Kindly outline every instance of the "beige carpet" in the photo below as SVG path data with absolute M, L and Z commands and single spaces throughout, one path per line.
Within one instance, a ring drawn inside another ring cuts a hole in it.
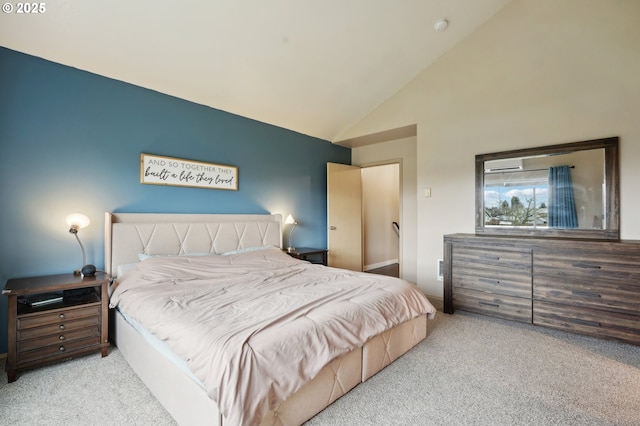
M 308 422 L 308 426 L 331 425 L 640 425 L 640 347 L 586 337 L 464 313 L 457 313 L 452 316 L 438 313 L 437 319 L 429 324 L 429 337 L 393 364 L 337 401 L 330 407 Z M 108 357 L 102 358 L 98 354 L 22 373 L 14 383 L 6 384 L 6 375 L 0 375 L 0 425 L 173 425 L 173 421 L 132 372 L 116 348 L 112 348 Z

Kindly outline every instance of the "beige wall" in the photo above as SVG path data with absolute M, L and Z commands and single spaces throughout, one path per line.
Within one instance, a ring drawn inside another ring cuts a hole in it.
M 390 265 L 399 261 L 399 236 L 393 227 L 392 222 L 400 223 L 399 198 L 400 189 L 399 182 L 399 164 L 395 163 L 362 168 L 363 229 L 364 249 L 364 271 Z
M 640 204 L 637 186 L 640 181 L 640 37 L 640 0 L 514 0 L 478 30 L 359 123 L 340 136 L 338 141 L 417 123 L 416 230 L 417 283 L 430 297 L 442 297 L 442 282 L 436 280 L 436 259 L 442 257 L 442 236 L 447 233 L 474 232 L 474 158 L 476 154 L 615 136 L 620 136 L 621 192 L 621 238 L 640 239 L 640 222 L 636 219 Z M 426 187 L 432 188 L 432 198 L 420 197 Z
M 364 166 L 386 163 L 397 162 L 400 168 L 400 224 L 402 228 L 399 251 L 402 269 L 400 274 L 403 278 L 413 282 L 417 282 L 417 260 L 416 217 L 417 211 L 416 192 L 417 173 L 416 152 L 416 137 L 411 137 L 372 145 L 352 149 L 352 164 Z

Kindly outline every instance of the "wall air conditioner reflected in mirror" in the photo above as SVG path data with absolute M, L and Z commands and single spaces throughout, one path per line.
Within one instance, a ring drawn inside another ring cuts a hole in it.
M 510 159 L 487 161 L 485 163 L 485 173 L 495 173 L 500 172 L 522 170 L 523 168 L 523 158 L 513 158 L 515 159 Z

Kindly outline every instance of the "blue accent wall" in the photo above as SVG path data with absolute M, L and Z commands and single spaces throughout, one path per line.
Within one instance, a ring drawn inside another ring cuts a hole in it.
M 285 216 L 291 212 L 299 223 L 295 232 L 295 245 L 300 246 L 326 247 L 326 162 L 351 164 L 351 151 L 326 141 L 48 61 L 0 47 L 0 289 L 9 278 L 71 272 L 82 265 L 81 248 L 69 232 L 64 218 L 77 211 L 90 217 L 91 224 L 79 233 L 87 254 L 87 262 L 104 267 L 104 212 L 280 213 Z M 146 153 L 237 166 L 239 190 L 233 191 L 140 184 L 140 153 Z M 0 354 L 7 351 L 7 300 L 3 296 L 0 301 Z

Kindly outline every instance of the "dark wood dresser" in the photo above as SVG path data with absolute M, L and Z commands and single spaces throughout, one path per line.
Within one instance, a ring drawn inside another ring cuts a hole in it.
M 16 372 L 100 350 L 103 357 L 107 355 L 108 345 L 108 296 L 107 292 L 109 281 L 107 274 L 99 274 L 93 277 L 83 277 L 71 274 L 45 276 L 13 279 L 8 280 L 2 293 L 8 297 L 8 349 L 6 367 L 8 382 L 16 381 Z
M 444 313 L 451 313 L 458 309 L 580 333 L 640 345 L 640 241 L 599 241 L 580 239 L 571 239 L 477 236 L 472 234 L 453 234 L 444 236 Z

